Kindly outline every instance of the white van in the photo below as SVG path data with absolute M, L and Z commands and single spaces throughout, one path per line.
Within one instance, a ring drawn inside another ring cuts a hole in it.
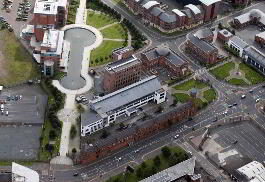
M 5 110 L 4 109 L 4 104 L 1 104 L 1 111 Z

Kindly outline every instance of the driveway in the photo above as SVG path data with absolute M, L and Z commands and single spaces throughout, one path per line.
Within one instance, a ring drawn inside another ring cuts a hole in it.
M 70 52 L 68 66 L 68 71 L 67 76 L 63 77 L 61 81 L 62 86 L 68 89 L 75 90 L 79 89 L 85 86 L 85 79 L 80 76 L 82 64 L 84 49 L 84 48 L 93 44 L 96 40 L 96 36 L 90 31 L 85 29 L 79 28 L 72 28 L 74 29 L 70 29 L 65 32 L 65 40 L 69 41 L 71 46 L 70 48 Z

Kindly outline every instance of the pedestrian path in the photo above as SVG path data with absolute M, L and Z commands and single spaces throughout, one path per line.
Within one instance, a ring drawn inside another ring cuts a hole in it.
M 108 28 L 119 23 L 120 22 L 115 22 L 111 24 L 109 24 L 99 28 L 98 30 L 100 30 L 100 31 L 104 29 Z

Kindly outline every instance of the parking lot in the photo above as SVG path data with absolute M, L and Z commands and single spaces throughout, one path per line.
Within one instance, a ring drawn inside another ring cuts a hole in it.
M 206 141 L 203 147 L 204 152 L 206 152 L 210 159 L 215 162 L 219 166 L 221 166 L 229 172 L 233 174 L 235 169 L 240 167 L 253 160 L 261 162 L 265 160 L 265 134 L 258 128 L 254 125 L 249 122 L 243 122 L 239 123 L 233 124 L 228 124 L 224 126 L 221 126 L 211 132 L 211 139 Z
M 33 87 L 25 86 L 27 87 L 22 87 L 10 90 L 4 90 L 0 95 L 0 100 L 2 103 L 5 102 L 5 104 L 3 104 L 4 108 L 0 115 L 0 123 L 8 123 L 12 124 L 16 123 L 33 124 L 42 124 L 44 121 L 45 108 L 47 103 L 47 96 L 42 93 L 38 87 Z M 8 110 L 8 114 L 6 114 L 7 112 Z
M 20 33 L 22 29 L 22 27 L 24 27 L 32 20 L 33 16 L 33 9 L 35 2 L 35 0 L 28 0 L 31 6 L 29 7 L 28 12 L 28 19 L 25 21 L 16 21 L 18 9 L 19 7 L 19 3 L 22 3 L 23 0 L 11 0 L 13 1 L 11 5 L 13 6 L 10 8 L 10 12 L 8 12 L 4 9 L 1 8 L 3 8 L 3 4 L 1 2 L 0 9 L 0 16 L 3 16 L 8 23 L 12 26 L 16 35 L 19 36 Z
M 0 150 L 1 150 L 0 155 L 0 160 L 32 160 L 37 159 L 37 157 L 39 149 L 40 144 L 39 139 L 41 132 L 41 127 L 39 126 L 30 126 L 32 127 L 26 126 L 0 126 L 0 141 L 1 145 Z

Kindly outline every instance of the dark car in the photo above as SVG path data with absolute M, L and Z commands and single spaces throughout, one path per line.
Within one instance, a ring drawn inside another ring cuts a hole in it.
M 237 103 L 233 103 L 233 106 L 237 106 L 238 104 Z
M 78 173 L 74 173 L 73 176 L 78 176 L 79 174 Z

